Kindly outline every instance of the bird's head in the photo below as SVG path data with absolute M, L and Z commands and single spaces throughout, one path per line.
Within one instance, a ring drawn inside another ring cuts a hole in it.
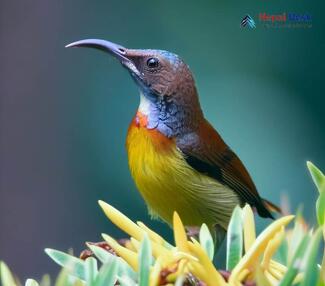
M 105 40 L 91 39 L 86 39 L 69 44 L 65 47 L 89 47 L 98 49 L 107 52 L 119 60 L 122 65 L 128 70 L 135 81 L 140 90 L 140 101 L 139 112 L 143 115 L 147 117 L 147 129 L 156 128 L 169 137 L 177 136 L 182 133 L 190 131 L 198 126 L 199 122 L 203 117 L 199 102 L 194 80 L 191 72 L 189 68 L 179 56 L 168 51 L 148 49 L 129 49 L 111 42 Z

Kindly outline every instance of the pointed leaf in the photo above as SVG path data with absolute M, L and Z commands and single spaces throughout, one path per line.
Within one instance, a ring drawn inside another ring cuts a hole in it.
M 117 226 L 122 230 L 131 236 L 140 241 L 142 239 L 144 232 L 141 228 L 126 216 L 115 208 L 108 204 L 103 201 L 99 200 L 98 202 L 100 206 L 103 210 L 107 217 Z
M 321 192 L 321 190 L 323 187 L 325 183 L 325 178 L 324 174 L 312 163 L 313 162 L 307 161 L 307 166 L 314 182 L 319 191 Z
M 321 266 L 320 271 L 320 281 L 324 283 L 325 286 L 325 247 L 323 250 L 323 254 Z M 323 235 L 325 241 L 325 223 L 323 226 Z
M 236 206 L 232 214 L 231 220 L 230 220 L 228 228 L 227 237 L 227 262 L 226 269 L 230 271 L 231 270 L 235 267 L 241 258 L 242 257 L 243 249 L 243 237 L 242 214 L 242 209 L 238 206 Z
M 45 274 L 45 276 L 44 274 L 40 283 L 40 286 L 51 286 L 51 280 L 49 275 L 47 274 Z
M 305 254 L 306 250 L 310 237 L 309 235 L 305 235 L 303 239 L 301 241 L 295 253 L 291 263 L 288 269 L 279 285 L 280 286 L 291 286 L 298 272 L 302 270 L 303 258 Z
M 45 252 L 58 264 L 63 267 L 70 272 L 70 274 L 80 279 L 85 281 L 86 280 L 85 269 L 85 263 L 84 261 L 80 259 L 60 251 L 52 249 L 45 249 Z
M 97 265 L 97 261 L 96 259 L 92 257 L 88 257 L 85 261 L 85 272 L 86 284 L 90 286 L 91 284 L 92 286 L 95 281 L 97 276 L 98 270 Z
M 115 260 L 108 264 L 104 264 L 101 268 L 97 276 L 97 278 L 94 284 L 94 286 L 114 286 L 116 282 L 117 278 L 118 268 L 118 262 L 119 261 Z
M 114 259 L 115 261 L 116 256 L 115 256 L 106 250 L 101 247 L 91 244 L 87 243 L 87 245 L 93 253 L 99 260 L 101 262 L 104 264 L 113 262 Z
M 316 213 L 318 222 L 320 226 L 324 225 L 325 221 L 324 222 L 325 216 L 325 191 L 321 191 L 319 196 L 316 202 Z
M 179 251 L 184 252 L 188 252 L 187 243 L 187 237 L 184 225 L 183 224 L 181 219 L 176 211 L 175 211 L 173 215 L 173 225 L 175 244 Z
M 138 272 L 138 255 L 134 252 L 127 248 L 121 245 L 114 239 L 108 235 L 106 234 L 102 234 L 102 236 L 114 250 L 117 254 L 135 270 Z
M 122 258 L 118 257 L 117 259 L 119 267 L 118 268 L 118 275 L 121 276 L 127 276 L 133 279 L 134 280 L 136 280 L 137 276 L 137 274 Z
M 283 239 L 279 247 L 274 256 L 275 259 L 280 263 L 284 265 L 287 265 L 288 257 L 287 258 L 288 252 L 288 243 L 286 239 Z
M 287 261 L 287 266 L 291 263 L 295 253 L 301 241 L 306 234 L 306 231 L 304 225 L 304 221 L 302 217 L 302 210 L 298 209 L 295 221 L 294 222 L 294 227 L 291 234 L 290 238 L 289 238 L 287 246 L 288 246 Z
M 289 216 L 285 216 L 278 219 L 273 222 L 264 230 L 262 232 L 256 239 L 254 243 L 245 254 L 236 266 L 232 271 L 229 280 L 229 284 L 234 283 L 241 277 L 242 273 L 249 269 L 253 269 L 256 267 L 256 263 L 261 255 L 265 250 L 267 246 L 269 241 L 284 227 L 291 222 L 294 216 L 290 215 Z
M 305 274 L 305 276 L 303 282 L 299 285 L 302 286 L 316 285 L 318 279 L 319 273 L 318 267 L 317 264 L 317 256 L 319 252 L 319 248 L 321 240 L 322 234 L 322 230 L 320 227 L 315 233 L 312 238 L 306 254 L 305 261 L 306 269 L 304 270 Z
M 133 281 L 130 277 L 126 276 L 121 276 L 123 277 L 118 276 L 118 281 L 120 285 L 121 286 L 132 286 L 137 285 L 135 281 Z
M 62 269 L 57 277 L 55 281 L 55 286 L 64 286 L 68 285 L 68 275 L 67 271 L 63 268 Z
M 135 279 L 136 275 L 136 274 L 130 266 L 121 258 L 113 254 L 98 246 L 90 244 L 87 244 L 87 245 L 98 259 L 104 264 L 108 264 L 112 263 L 116 261 L 118 265 L 117 270 L 118 268 L 118 275 L 122 276 L 125 275 L 129 276 Z
M 200 229 L 199 238 L 201 246 L 203 247 L 211 261 L 213 260 L 214 252 L 214 244 L 213 239 L 209 230 L 206 224 L 203 224 Z
M 7 265 L 3 262 L 1 260 L 0 265 L 0 274 L 2 286 L 13 286 L 17 285 L 11 272 Z
M 244 246 L 245 254 L 251 248 L 254 243 L 256 239 L 256 235 L 255 222 L 253 211 L 250 206 L 249 204 L 246 204 L 243 209 L 242 213 L 243 233 Z
M 25 283 L 25 286 L 39 286 L 38 282 L 33 279 L 27 279 Z
M 139 253 L 139 286 L 148 286 L 149 284 L 149 280 L 150 268 L 152 261 L 152 256 L 151 245 L 148 237 L 146 233 L 143 239 L 141 245 Z

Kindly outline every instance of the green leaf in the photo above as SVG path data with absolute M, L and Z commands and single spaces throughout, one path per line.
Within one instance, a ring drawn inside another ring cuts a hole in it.
M 38 282 L 32 279 L 27 279 L 25 283 L 25 286 L 39 286 Z
M 309 170 L 313 180 L 319 192 L 319 196 L 316 202 L 316 214 L 319 225 L 324 225 L 325 221 L 324 222 L 325 208 L 325 175 L 312 163 L 308 161 L 307 166 Z
M 3 262 L 1 260 L 0 265 L 0 274 L 2 286 L 13 286 L 17 285 L 13 276 L 10 270 L 7 265 Z
M 94 286 L 114 286 L 117 279 L 118 267 L 118 261 L 116 260 L 111 263 L 107 264 L 104 264 L 101 268 L 97 276 L 97 278 L 94 284 Z
M 151 245 L 149 240 L 147 234 L 145 234 L 143 240 L 142 240 L 139 252 L 139 259 L 138 264 L 139 262 L 139 286 L 148 286 L 149 284 L 149 278 L 150 268 L 152 260 L 152 256 Z
M 322 236 L 322 230 L 320 227 L 315 233 L 312 238 L 309 245 L 305 258 L 304 257 L 305 261 L 306 269 L 304 269 L 305 275 L 304 279 L 300 286 L 303 286 L 316 285 L 316 284 L 318 280 L 319 272 L 317 264 L 317 256 L 319 252 L 319 248 Z
M 214 244 L 213 239 L 209 230 L 206 224 L 203 224 L 200 229 L 199 238 L 201 246 L 203 247 L 211 261 L 213 260 L 214 252 Z
M 51 286 L 51 282 L 50 277 L 48 274 L 45 274 L 45 276 L 44 274 L 40 283 L 40 286 Z
M 118 281 L 120 285 L 121 286 L 132 286 L 136 285 L 136 282 L 129 277 L 127 276 L 118 276 Z
M 126 276 L 131 278 L 129 279 L 136 280 L 137 278 L 137 274 L 122 258 L 118 257 L 117 256 L 117 260 L 119 264 L 118 271 L 118 275 L 122 277 L 122 276 Z
M 242 213 L 242 209 L 238 206 L 237 205 L 233 211 L 232 216 L 229 223 L 227 234 L 227 257 L 226 268 L 229 272 L 230 271 L 237 265 L 242 256 L 243 250 L 243 238 Z
M 325 266 L 324 268 L 325 264 L 325 249 L 323 249 L 323 254 L 322 263 L 321 265 L 317 265 L 320 267 L 319 278 L 317 285 L 318 286 L 325 286 Z
M 104 264 L 109 264 L 115 262 L 113 261 L 117 261 L 118 265 L 118 276 L 122 276 L 126 275 L 131 277 L 135 280 L 137 276 L 133 269 L 122 259 L 120 257 L 116 256 L 102 248 L 98 246 L 90 244 L 86 244 L 94 254 L 99 260 L 101 262 Z
M 325 282 L 321 280 L 320 279 L 316 285 L 319 286 L 325 286 Z
M 67 271 L 63 268 L 59 273 L 55 281 L 55 286 L 67 286 L 68 284 L 68 275 Z
M 84 261 L 80 259 L 60 251 L 52 249 L 45 249 L 45 252 L 58 264 L 63 267 L 68 271 L 70 272 L 70 274 L 84 281 L 86 280 L 85 269 L 85 263 Z
M 97 276 L 98 270 L 97 265 L 97 261 L 96 259 L 92 257 L 88 257 L 85 261 L 85 272 L 86 284 L 90 286 L 95 282 Z
M 93 253 L 99 260 L 101 262 L 104 264 L 111 263 L 115 260 L 116 260 L 117 256 L 114 255 L 109 252 L 101 247 L 92 244 L 88 244 L 87 242 L 87 245 Z
M 57 286 L 85 286 L 85 282 L 84 282 L 78 278 L 69 274 L 69 272 L 63 268 L 62 268 L 56 280 L 54 285 Z
M 305 231 L 302 218 L 302 211 L 300 207 L 297 211 L 296 218 L 294 222 L 294 227 L 292 231 L 292 235 L 290 236 L 295 237 L 286 245 L 288 246 L 287 261 L 286 265 L 291 263 L 298 248 L 302 240 L 305 235 Z
M 304 257 L 307 245 L 310 239 L 310 235 L 305 235 L 301 241 L 296 251 L 288 269 L 279 285 L 280 286 L 291 286 L 298 272 L 302 270 L 303 258 Z
M 321 194 L 321 190 L 325 189 L 324 188 L 325 182 L 325 178 L 324 174 L 312 163 L 313 162 L 307 161 L 307 166 L 314 182 L 318 189 Z
M 275 260 L 284 265 L 287 265 L 288 257 L 287 258 L 288 252 L 288 243 L 286 239 L 283 239 L 280 245 L 275 254 Z
M 325 221 L 325 191 L 321 191 L 319 196 L 316 202 L 316 213 L 318 222 L 320 226 L 324 225 Z

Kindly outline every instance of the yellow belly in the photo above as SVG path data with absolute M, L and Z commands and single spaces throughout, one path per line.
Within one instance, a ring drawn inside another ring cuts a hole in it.
M 233 209 L 239 202 L 238 196 L 230 189 L 213 179 L 198 172 L 188 165 L 181 152 L 178 150 L 174 141 L 165 137 L 157 131 L 138 126 L 133 123 L 130 127 L 127 139 L 127 147 L 130 171 L 135 181 L 136 185 L 146 202 L 152 215 L 160 217 L 171 225 L 173 212 L 177 211 L 186 226 L 200 226 L 203 222 L 210 226 L 217 224 L 226 229 Z

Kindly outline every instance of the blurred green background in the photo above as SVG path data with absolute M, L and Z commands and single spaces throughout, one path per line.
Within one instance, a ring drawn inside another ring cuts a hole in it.
M 124 237 L 105 218 L 97 204 L 97 199 L 103 199 L 136 220 L 142 220 L 165 235 L 170 235 L 169 227 L 159 222 L 150 220 L 143 202 L 135 187 L 128 171 L 125 142 L 128 125 L 136 110 L 139 101 L 137 89 L 126 71 L 113 59 L 103 53 L 89 49 L 64 49 L 66 43 L 85 38 L 104 38 L 131 48 L 156 48 L 170 50 L 180 55 L 190 66 L 194 73 L 201 98 L 201 103 L 207 117 L 246 164 L 262 196 L 279 204 L 281 194 L 287 194 L 293 211 L 302 202 L 309 222 L 313 222 L 316 192 L 306 170 L 305 161 L 310 160 L 325 170 L 324 54 L 325 24 L 320 1 L 295 0 L 251 1 L 116 1 L 55 1 L 45 0 L 23 1 L 1 0 L 0 5 L 0 109 L 0 258 L 6 261 L 20 277 L 38 277 L 45 272 L 55 273 L 59 268 L 42 252 L 45 246 L 63 250 L 73 247 L 77 253 L 84 248 L 83 242 L 101 240 L 100 233 L 106 232 L 118 237 Z M 312 29 L 265 29 L 258 19 L 259 12 L 274 13 L 291 12 L 312 14 Z M 257 26 L 255 30 L 240 28 L 240 21 L 247 13 L 255 19 Z

